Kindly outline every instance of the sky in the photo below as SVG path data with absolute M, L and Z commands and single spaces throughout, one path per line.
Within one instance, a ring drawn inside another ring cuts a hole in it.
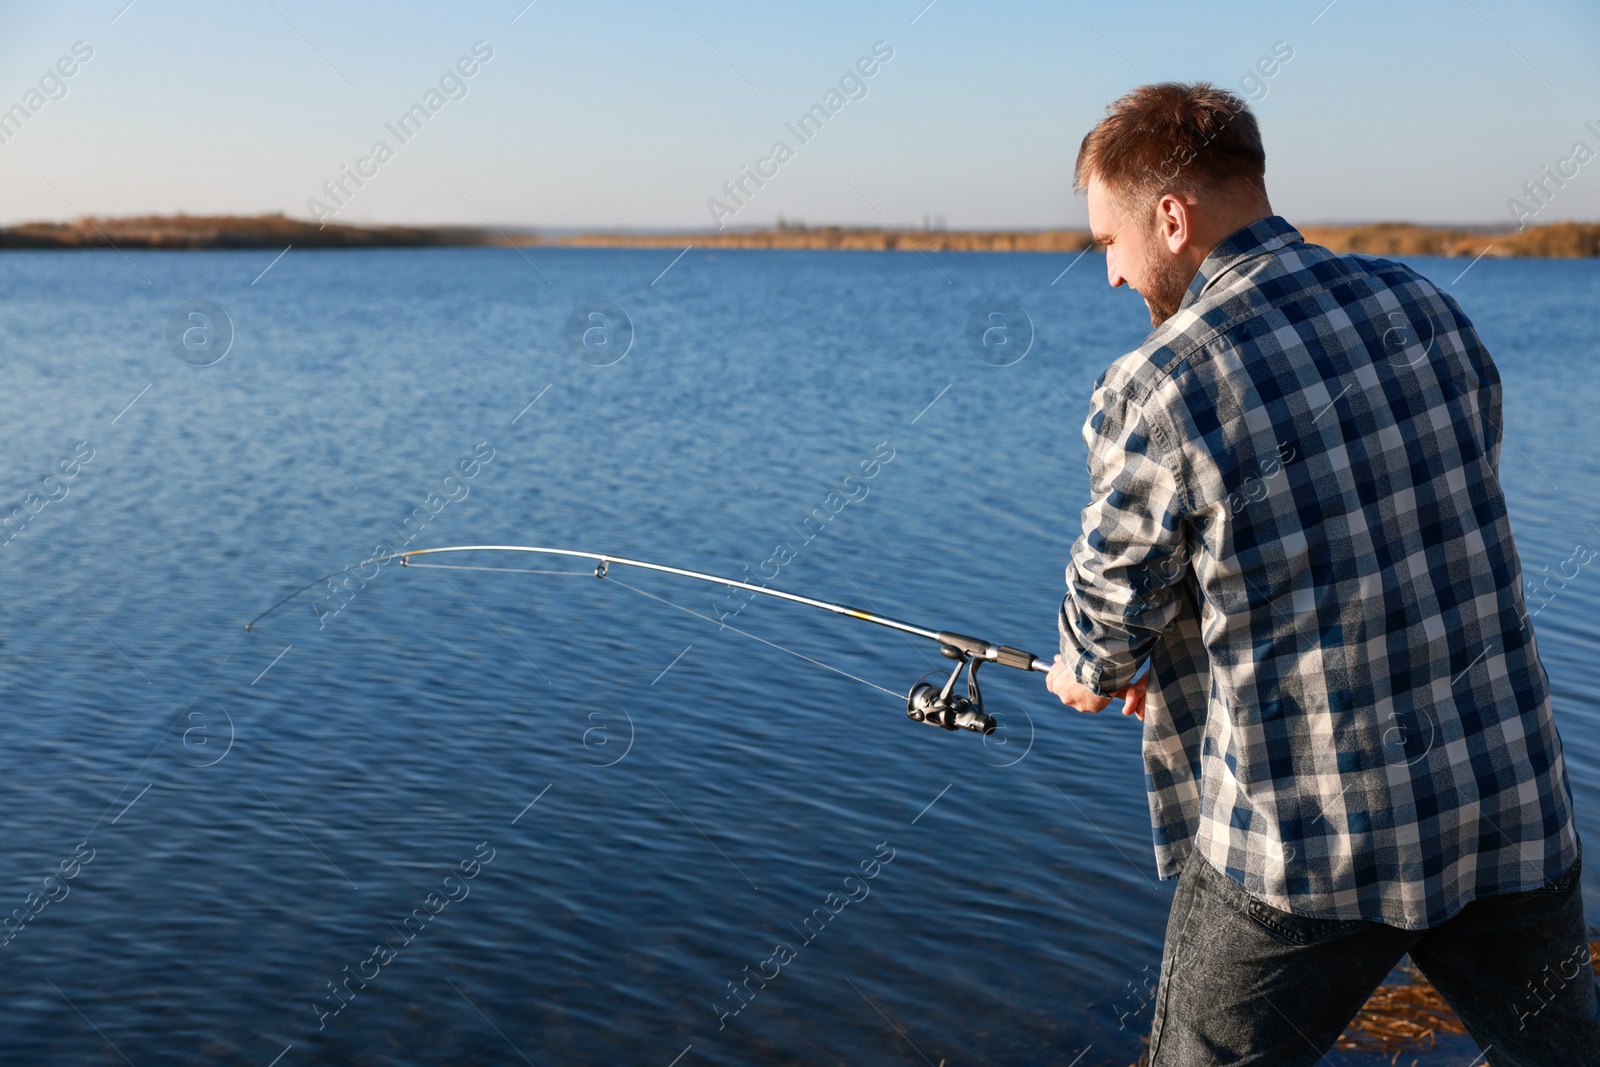
M 1573 162 L 1577 141 L 1600 154 L 1600 6 L 1589 0 L 1444 0 L 1408 5 L 1370 0 L 1168 3 L 1078 0 L 815 0 L 790 4 L 697 0 L 510 0 L 422 4 L 288 0 L 100 0 L 43 4 L 0 1 L 0 110 L 20 105 L 28 117 L 0 126 L 0 223 L 148 213 L 271 213 L 344 222 L 671 229 L 769 225 L 781 217 L 813 224 L 1034 228 L 1086 225 L 1084 199 L 1070 187 L 1078 142 L 1118 95 L 1146 81 L 1209 79 L 1251 100 L 1263 130 L 1273 208 L 1296 222 L 1512 223 L 1514 197 L 1539 211 L 1530 222 L 1600 218 L 1600 161 Z M 1563 162 L 1569 177 L 1539 204 L 1523 188 Z M 735 200 L 723 191 L 748 165 L 769 175 Z M 804 140 L 787 127 L 820 103 L 829 117 Z M 414 103 L 428 115 L 420 129 L 389 130 Z

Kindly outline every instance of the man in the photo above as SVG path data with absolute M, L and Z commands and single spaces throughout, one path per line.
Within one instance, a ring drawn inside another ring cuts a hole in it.
M 1092 494 L 1071 557 L 1060 618 L 1061 650 L 1046 685 L 1070 707 L 1097 713 L 1117 697 L 1140 719 L 1159 874 L 1179 878 L 1169 920 L 1151 1037 L 1152 1067 L 1314 1064 L 1406 952 L 1453 1006 L 1494 1067 L 1600 1064 L 1600 1025 L 1583 918 L 1571 797 L 1497 472 L 1501 440 L 1500 383 L 1494 364 L 1457 302 L 1402 265 L 1312 246 L 1268 205 L 1259 127 L 1240 99 L 1206 84 L 1145 86 L 1120 99 L 1083 142 L 1075 170 L 1113 287 L 1127 284 L 1144 295 L 1155 331 L 1098 379 L 1085 429 Z

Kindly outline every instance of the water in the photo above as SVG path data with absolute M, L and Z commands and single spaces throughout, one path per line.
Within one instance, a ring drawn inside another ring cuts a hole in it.
M 246 635 L 241 624 L 298 583 L 367 557 L 411 516 L 414 544 L 542 544 L 589 548 L 739 576 L 788 546 L 776 585 L 1050 653 L 1062 570 L 1086 491 L 1080 409 L 1099 370 L 1146 332 L 1139 299 L 1105 288 L 1100 259 L 1049 256 L 690 252 L 657 280 L 671 252 L 442 250 L 292 252 L 254 282 L 272 253 L 7 253 L 0 262 L 5 501 L 19 501 L 63 460 L 75 475 L 0 553 L 0 694 L 10 712 L 0 780 L 5 821 L 5 911 L 46 890 L 54 896 L 5 948 L 3 1058 L 17 1062 L 466 1064 L 531 1063 L 1130 1063 L 1139 1053 L 1172 885 L 1155 882 L 1134 722 L 1063 711 L 1035 677 L 989 668 L 988 696 L 1007 728 L 989 741 L 909 723 L 897 693 L 940 663 L 932 644 L 776 602 L 753 603 L 726 621 L 770 645 L 708 622 L 735 605 L 714 588 L 614 568 L 611 579 L 407 570 L 390 565 L 345 600 L 303 598 Z M 1557 570 L 1578 540 L 1598 546 L 1594 360 L 1600 263 L 1480 261 L 1454 288 L 1493 350 L 1507 382 L 1503 474 L 1525 568 Z M 1536 618 L 1585 831 L 1600 819 L 1594 649 L 1600 580 L 1589 565 Z M 201 368 L 178 360 L 164 338 L 169 314 L 191 299 L 222 305 L 236 333 L 225 359 Z M 964 338 L 970 312 L 990 299 L 1022 305 L 1036 332 L 1026 358 L 1003 368 L 982 361 Z M 624 308 L 635 336 L 620 363 L 593 366 L 566 343 L 567 317 L 596 299 Z M 779 969 L 737 1017 L 727 983 Z M 795 528 L 817 507 L 832 518 L 809 543 Z M 1420 261 L 1423 273 L 1447 283 L 1462 261 Z M 562 564 L 501 557 L 473 563 L 553 568 Z

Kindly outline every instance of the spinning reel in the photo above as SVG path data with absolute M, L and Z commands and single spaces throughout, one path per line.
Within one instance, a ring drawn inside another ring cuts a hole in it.
M 907 716 L 914 721 L 929 723 L 950 731 L 965 729 L 987 735 L 994 733 L 997 727 L 995 719 L 986 713 L 976 674 L 980 666 L 991 660 L 1022 670 L 1048 670 L 1047 666 L 1030 653 L 1007 646 L 994 646 L 982 640 L 951 632 L 939 632 L 941 655 L 957 663 L 941 686 L 922 680 L 913 686 L 907 698 Z M 954 689 L 964 669 L 967 674 L 966 696 L 954 694 Z

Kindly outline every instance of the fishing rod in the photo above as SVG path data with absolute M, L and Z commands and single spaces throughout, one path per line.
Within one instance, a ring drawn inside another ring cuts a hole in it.
M 907 717 L 951 731 L 962 729 L 992 735 L 997 722 L 986 713 L 977 678 L 978 668 L 989 661 L 1020 670 L 1048 673 L 1052 665 L 1029 652 L 951 631 L 931 630 L 876 613 L 776 589 L 696 571 L 600 553 L 545 547 L 494 545 L 430 547 L 378 556 L 323 576 L 292 591 L 244 625 L 247 631 L 296 597 L 323 582 L 364 567 L 398 559 L 403 567 L 487 570 L 523 574 L 518 569 L 497 567 L 453 568 L 448 565 L 412 563 L 414 557 L 447 553 L 474 552 L 504 552 L 527 553 L 596 561 L 594 576 L 604 580 L 611 565 L 632 567 L 738 589 L 812 607 L 937 642 L 943 657 L 955 661 L 955 667 L 941 684 L 919 680 L 907 694 Z M 966 695 L 953 692 L 964 671 L 966 675 Z

